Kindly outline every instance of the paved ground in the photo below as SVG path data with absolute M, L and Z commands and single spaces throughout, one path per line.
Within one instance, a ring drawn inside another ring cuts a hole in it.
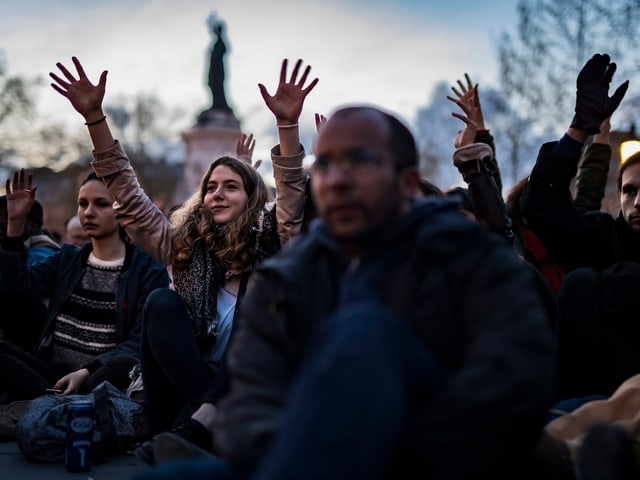
M 73 473 L 67 472 L 63 463 L 47 464 L 36 464 L 25 461 L 15 442 L 0 442 L 0 480 L 82 480 L 133 480 L 134 476 L 148 467 L 134 456 L 124 454 L 112 457 L 104 464 L 94 466 L 90 472 L 82 473 Z

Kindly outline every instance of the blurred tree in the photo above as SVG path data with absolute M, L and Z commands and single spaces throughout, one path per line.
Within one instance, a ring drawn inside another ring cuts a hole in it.
M 47 227 L 54 231 L 61 231 L 65 219 L 76 211 L 76 198 L 79 181 L 91 170 L 90 163 L 92 157 L 91 146 L 86 129 L 79 119 L 70 127 L 60 122 L 55 122 L 37 113 L 37 94 L 43 89 L 43 82 L 37 79 L 29 79 L 9 75 L 6 61 L 0 49 L 0 178 L 2 182 L 17 168 L 27 168 L 36 175 L 39 189 L 38 196 L 45 206 Z M 182 174 L 183 151 L 180 133 L 188 127 L 186 111 L 180 108 L 169 108 L 153 94 L 139 93 L 134 96 L 117 98 L 105 109 L 116 135 L 122 142 L 138 172 L 141 182 L 151 197 L 166 204 L 161 207 L 168 210 L 177 180 Z M 5 191 L 0 185 L 0 194 Z
M 14 136 L 10 134 L 8 130 L 16 131 L 33 119 L 34 108 L 33 92 L 38 80 L 31 80 L 18 76 L 10 76 L 4 52 L 0 50 L 0 166 L 6 166 L 17 153 L 17 143 L 13 142 Z
M 4 123 L 14 116 L 21 116 L 24 118 L 32 118 L 34 110 L 34 104 L 32 94 L 33 86 L 39 82 L 36 80 L 30 80 L 17 76 L 10 76 L 8 72 L 8 67 L 4 52 L 0 51 L 0 124 Z
M 636 0 L 519 0 L 517 7 L 519 21 L 517 34 L 503 33 L 498 46 L 502 90 L 512 106 L 531 117 L 540 130 L 551 129 L 556 137 L 561 133 L 572 118 L 575 98 L 575 79 L 584 62 L 595 53 L 609 53 L 619 67 L 613 83 L 617 87 L 624 79 L 640 80 L 640 57 L 629 52 L 636 52 L 640 44 L 640 2 Z M 613 122 L 629 121 L 629 111 L 622 108 L 621 113 L 614 115 Z

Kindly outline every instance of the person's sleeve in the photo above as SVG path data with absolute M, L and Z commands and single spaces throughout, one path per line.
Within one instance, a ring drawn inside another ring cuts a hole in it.
M 493 154 L 487 163 L 487 169 L 496 185 L 499 194 L 502 195 L 502 182 L 500 168 L 497 159 L 494 138 L 489 130 L 482 130 L 477 132 L 475 140 L 476 143 L 485 143 L 492 149 Z
M 469 193 L 473 201 L 476 218 L 490 230 L 502 236 L 512 245 L 514 238 L 511 219 L 508 214 L 504 201 L 494 177 L 491 173 L 493 166 L 493 152 L 488 144 L 478 142 L 456 149 L 453 156 L 454 162 L 468 186 Z
M 534 278 L 511 253 L 497 247 L 493 246 L 468 255 L 461 252 L 461 263 L 471 268 L 461 269 L 451 300 L 458 302 L 463 327 L 459 333 L 460 349 L 466 352 L 464 361 L 415 421 L 415 448 L 430 455 L 423 455 L 426 468 L 434 478 L 494 478 L 496 465 L 512 462 L 514 469 L 524 462 L 542 429 L 545 414 L 555 395 L 555 368 L 556 346 L 549 320 L 549 313 Z
M 584 150 L 577 174 L 576 189 L 576 194 L 574 200 L 574 205 L 577 211 L 581 213 L 600 210 L 605 193 L 608 178 L 611 156 L 611 146 L 604 144 L 594 144 L 592 143 Z
M 271 149 L 271 156 L 273 167 L 273 172 L 276 189 L 276 216 L 278 233 L 281 245 L 283 245 L 294 236 L 300 233 L 303 224 L 305 207 L 307 173 L 302 164 L 305 154 L 301 144 L 299 154 L 288 156 L 281 156 L 279 144 Z
M 6 237 L 3 241 L 0 250 L 0 291 L 7 293 L 12 293 L 40 298 L 49 298 L 54 288 L 59 266 L 60 250 L 32 265 L 28 265 L 28 252 L 20 237 Z
M 133 169 L 120 143 L 116 142 L 111 148 L 103 152 L 94 151 L 92 165 L 96 175 L 103 179 L 109 191 L 115 199 L 114 208 L 119 223 L 123 226 L 134 243 L 140 247 L 164 265 L 169 265 L 171 261 L 172 226 L 161 210 L 154 204 L 140 185 Z
M 609 251 L 611 239 L 606 228 L 601 228 L 603 224 L 597 224 L 588 221 L 575 209 L 571 192 L 571 183 L 576 174 L 581 151 L 571 142 L 546 143 L 541 148 L 536 162 L 520 200 L 520 208 L 527 225 L 538 237 L 553 258 L 567 268 L 571 269 L 594 262 L 605 252 Z

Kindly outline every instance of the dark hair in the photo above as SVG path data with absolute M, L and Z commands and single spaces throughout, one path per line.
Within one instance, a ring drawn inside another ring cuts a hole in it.
M 627 158 L 624 162 L 621 163 L 618 170 L 617 179 L 617 191 L 621 193 L 622 183 L 622 177 L 624 172 L 629 166 L 634 165 L 640 163 L 640 152 L 636 152 L 636 153 Z
M 92 181 L 98 181 L 104 183 L 102 178 L 97 175 L 94 171 L 90 171 L 80 183 L 80 187 L 81 187 L 88 183 Z M 124 228 L 120 222 L 119 225 L 119 229 L 118 233 L 121 240 L 126 243 L 132 243 L 131 239 Z M 72 215 L 65 223 L 65 227 L 68 222 L 74 215 Z
M 409 167 L 417 167 L 419 163 L 416 143 L 412 133 L 406 125 L 395 116 L 376 107 L 368 106 L 351 106 L 342 108 L 334 112 L 333 116 L 346 116 L 353 113 L 358 113 L 368 111 L 374 112 L 382 116 L 385 120 L 390 129 L 389 142 L 390 149 L 394 157 L 397 171 Z
M 513 227 L 518 230 L 525 224 L 520 207 L 520 200 L 528 181 L 529 176 L 525 176 L 516 182 L 510 189 L 505 198 L 505 203 L 509 217 L 511 218 Z
M 102 181 L 102 177 L 101 179 L 92 169 L 84 178 L 85 179 L 80 182 L 80 186 L 81 186 L 92 181 L 93 180 L 97 180 Z
M 448 189 L 444 191 L 444 197 L 447 198 L 456 199 L 460 204 L 461 208 L 475 215 L 476 211 L 475 205 L 472 197 L 469 192 L 467 188 L 457 186 Z

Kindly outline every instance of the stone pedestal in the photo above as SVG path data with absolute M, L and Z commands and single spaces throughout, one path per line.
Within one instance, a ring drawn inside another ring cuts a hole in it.
M 217 158 L 224 155 L 236 157 L 236 142 L 241 135 L 240 123 L 231 111 L 209 110 L 203 112 L 199 115 L 197 124 L 182 135 L 186 150 L 183 176 L 176 189 L 174 200 L 174 204 L 182 203 L 198 189 L 202 175 L 206 172 L 210 164 Z

